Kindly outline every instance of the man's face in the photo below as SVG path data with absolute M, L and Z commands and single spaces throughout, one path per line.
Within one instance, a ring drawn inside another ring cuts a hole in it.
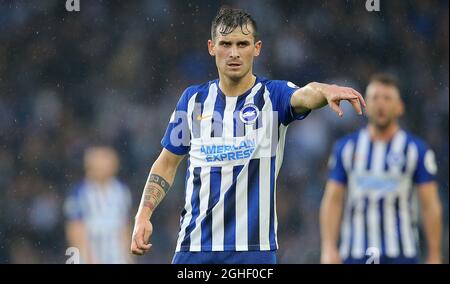
M 380 82 L 373 82 L 368 86 L 366 94 L 366 99 L 367 105 L 366 112 L 369 119 L 369 123 L 380 129 L 385 129 L 399 118 L 403 113 L 403 106 L 398 89 L 394 86 L 386 85 Z
M 113 149 L 106 147 L 94 147 L 86 151 L 84 159 L 85 167 L 88 176 L 96 180 L 102 181 L 108 179 L 112 177 L 117 173 L 118 167 L 118 159 L 117 155 Z
M 243 33 L 240 27 L 237 27 L 231 34 L 223 35 L 217 31 L 217 35 L 215 39 L 208 41 L 208 48 L 210 55 L 215 57 L 216 65 L 221 76 L 225 76 L 234 81 L 238 81 L 250 72 L 252 72 L 253 61 L 254 57 L 259 55 L 262 43 L 259 41 L 255 43 L 252 26 L 248 24 L 246 29 L 245 25 L 243 30 L 247 33 L 247 27 L 250 33 L 246 34 Z

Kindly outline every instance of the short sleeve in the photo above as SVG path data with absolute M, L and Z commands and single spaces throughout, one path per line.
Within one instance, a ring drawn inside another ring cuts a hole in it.
M 307 117 L 311 110 L 303 113 L 295 113 L 295 111 L 291 104 L 291 98 L 295 91 L 300 88 L 291 82 L 279 80 L 273 80 L 266 85 L 268 86 L 274 110 L 278 112 L 278 119 L 282 124 L 287 125 L 295 120 L 301 120 Z
M 189 88 L 184 91 L 177 105 L 170 118 L 169 123 L 166 130 L 161 142 L 162 146 L 171 152 L 177 155 L 184 155 L 188 153 L 190 149 L 190 141 L 191 137 L 188 123 L 187 108 L 190 93 Z
M 79 196 L 80 196 L 80 188 L 76 188 L 72 190 L 72 191 L 66 198 L 64 202 L 63 209 L 65 218 L 68 220 L 80 220 L 83 218 L 82 207 Z
M 342 158 L 342 154 L 345 143 L 345 141 L 338 141 L 334 146 L 328 162 L 329 172 L 329 179 L 332 180 L 336 181 L 343 184 L 347 184 L 347 174 L 343 164 Z
M 437 166 L 434 151 L 429 148 L 425 143 L 417 143 L 418 151 L 418 159 L 416 168 L 414 173 L 413 178 L 414 183 L 418 184 L 430 182 L 435 180 L 435 177 L 437 173 Z

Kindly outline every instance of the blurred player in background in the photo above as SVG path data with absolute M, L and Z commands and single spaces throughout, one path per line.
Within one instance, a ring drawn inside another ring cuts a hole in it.
M 163 150 L 153 165 L 143 192 L 141 204 L 136 216 L 131 249 L 133 253 L 141 255 L 150 249 L 149 239 L 153 229 L 150 220 L 155 208 L 162 200 L 172 184 L 179 164 L 185 155 L 189 153 L 189 164 L 186 176 L 185 207 L 181 215 L 180 230 L 173 263 L 276 263 L 277 238 L 276 197 L 276 178 L 282 163 L 286 130 L 291 121 L 304 119 L 312 110 L 328 105 L 341 116 L 340 102 L 347 99 L 358 113 L 362 114 L 361 106 L 365 102 L 359 93 L 350 88 L 318 83 L 311 83 L 301 89 L 291 82 L 271 80 L 256 76 L 252 72 L 254 58 L 260 54 L 262 43 L 259 39 L 256 24 L 252 17 L 242 10 L 222 8 L 212 23 L 211 38 L 208 42 L 208 51 L 215 59 L 220 79 L 187 88 L 177 104 L 162 142 Z
M 64 209 L 67 220 L 66 225 L 66 233 L 68 245 L 79 249 L 82 263 L 130 263 L 130 256 L 128 246 L 131 232 L 129 224 L 131 197 L 129 190 L 116 176 L 119 166 L 119 160 L 116 152 L 111 147 L 101 146 L 87 149 L 84 156 L 84 164 L 86 176 L 82 182 L 74 188 L 65 202 Z
M 380 255 L 380 263 L 418 263 L 417 220 L 417 209 L 419 200 L 427 248 L 426 263 L 441 263 L 441 208 L 435 176 L 437 171 L 434 154 L 423 141 L 400 128 L 398 121 L 404 110 L 398 83 L 395 77 L 385 74 L 373 75 L 366 90 L 367 112 L 369 121 L 367 127 L 338 141 L 329 162 L 330 173 L 320 212 L 322 246 L 321 263 L 366 263 L 368 257 L 374 253 L 373 247 Z M 337 246 L 340 232 L 340 252 Z

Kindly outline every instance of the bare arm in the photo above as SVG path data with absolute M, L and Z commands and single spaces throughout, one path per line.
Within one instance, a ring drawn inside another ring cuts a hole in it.
M 421 212 L 423 224 L 423 227 L 426 239 L 428 252 L 426 263 L 441 263 L 441 244 L 442 222 L 442 210 L 437 187 L 436 182 L 429 182 L 418 186 L 418 191 L 421 207 Z
M 66 236 L 69 246 L 78 248 L 82 262 L 86 264 L 94 263 L 96 262 L 92 255 L 91 255 L 89 246 L 88 242 L 88 238 L 86 230 L 85 225 L 82 220 L 72 220 L 67 222 L 66 227 Z
M 176 155 L 165 149 L 163 149 L 157 160 L 154 163 L 152 167 L 143 191 L 141 202 L 135 218 L 135 226 L 133 231 L 133 235 L 131 243 L 131 251 L 135 254 L 141 255 L 150 249 L 151 245 L 148 242 L 153 230 L 152 224 L 150 223 L 150 219 L 155 209 L 166 195 L 172 184 L 178 167 L 184 156 Z
M 343 206 L 345 196 L 346 186 L 340 183 L 330 180 L 327 183 L 324 196 L 321 203 L 320 214 L 321 247 L 322 248 L 321 255 L 321 263 L 331 264 L 334 263 L 341 263 L 339 252 L 337 245 L 340 229 Z
M 313 82 L 295 91 L 291 98 L 291 104 L 294 108 L 296 113 L 302 113 L 311 110 L 321 108 L 328 104 L 339 116 L 343 116 L 343 112 L 339 105 L 341 100 L 346 100 L 350 102 L 357 113 L 361 115 L 362 113 L 362 107 L 367 107 L 361 94 L 352 88 L 342 87 L 339 86 Z

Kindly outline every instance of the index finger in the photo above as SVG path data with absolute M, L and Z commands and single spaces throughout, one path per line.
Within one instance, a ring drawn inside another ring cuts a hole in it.
M 142 229 L 137 231 L 135 237 L 134 237 L 138 248 L 140 249 L 147 250 L 149 249 L 151 245 L 149 244 L 145 244 L 144 239 L 144 229 L 143 231 Z
M 139 255 L 143 255 L 144 253 L 144 251 L 142 249 L 138 248 L 137 244 L 135 239 L 133 237 L 131 248 L 131 252 L 134 254 Z
M 350 89 L 353 91 L 351 92 L 358 96 L 358 99 L 361 104 L 365 109 L 366 107 L 366 103 L 363 96 L 357 91 L 353 89 Z

